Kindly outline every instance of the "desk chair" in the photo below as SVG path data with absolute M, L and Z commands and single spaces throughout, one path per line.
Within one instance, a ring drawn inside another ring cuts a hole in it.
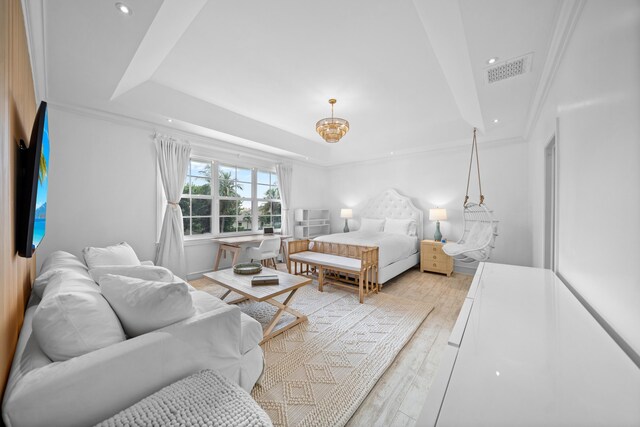
M 278 256 L 280 251 L 281 241 L 280 237 L 275 237 L 273 238 L 266 239 L 261 242 L 260 246 L 247 248 L 247 254 L 251 261 L 258 260 L 265 266 L 269 266 L 267 261 L 271 261 L 274 269 L 276 269 L 276 259 Z

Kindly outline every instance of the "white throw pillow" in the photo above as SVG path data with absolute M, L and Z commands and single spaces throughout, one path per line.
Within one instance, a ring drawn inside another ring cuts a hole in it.
M 133 249 L 125 241 L 116 245 L 109 246 L 104 248 L 89 247 L 83 248 L 83 254 L 86 265 L 90 269 L 100 266 L 125 265 L 139 265 L 141 264 Z
M 63 361 L 124 341 L 126 337 L 117 317 L 103 296 L 98 292 L 64 291 L 66 292 L 47 292 L 46 296 L 36 310 L 32 324 L 34 336 L 43 352 L 53 361 Z
M 68 269 L 59 268 L 55 269 L 51 269 L 42 274 L 34 281 L 33 288 L 33 292 L 42 299 L 49 293 L 62 292 L 89 291 L 99 292 L 99 288 L 95 282 L 93 282 L 87 272 L 80 272 L 73 269 Z
M 397 219 L 387 218 L 384 227 L 384 232 L 387 233 L 396 234 L 409 235 L 411 223 L 415 223 L 414 219 Z
M 358 231 L 373 232 L 381 232 L 383 229 L 385 223 L 385 219 L 362 218 L 361 221 L 360 227 Z
M 83 264 L 81 260 L 75 256 L 65 251 L 55 251 L 45 259 L 40 269 L 40 275 L 50 270 L 63 268 L 67 270 L 72 270 L 82 272 L 87 272 L 87 268 L 85 264 Z
M 99 266 L 89 270 L 89 274 L 95 282 L 99 282 L 102 277 L 108 274 L 118 275 L 146 280 L 164 282 L 174 282 L 174 276 L 172 272 L 164 267 L 158 266 L 139 265 L 131 266 L 111 265 L 109 266 Z
M 192 316 L 195 312 L 191 294 L 188 285 L 184 282 L 159 282 L 114 275 L 104 275 L 100 280 L 99 284 L 103 294 L 116 313 L 122 324 L 127 335 L 133 337 L 159 329 Z
M 408 235 L 414 237 L 412 236 L 417 236 L 417 225 L 415 220 L 414 220 L 410 222 L 409 228 Z

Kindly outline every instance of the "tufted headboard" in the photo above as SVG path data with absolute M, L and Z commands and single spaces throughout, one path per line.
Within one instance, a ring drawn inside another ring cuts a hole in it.
M 417 224 L 417 235 L 419 240 L 423 240 L 423 212 L 415 207 L 409 198 L 401 195 L 396 191 L 392 189 L 388 189 L 374 197 L 365 203 L 364 208 L 358 210 L 358 213 L 361 218 L 383 218 L 404 219 L 411 218 L 415 220 Z

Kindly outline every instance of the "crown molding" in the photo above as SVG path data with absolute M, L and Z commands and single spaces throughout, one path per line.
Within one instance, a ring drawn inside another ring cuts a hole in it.
M 150 140 L 156 133 L 168 135 L 181 140 L 186 140 L 202 154 L 210 155 L 221 153 L 239 158 L 252 159 L 263 162 L 282 163 L 283 159 L 294 164 L 298 164 L 323 170 L 324 166 L 313 162 L 290 158 L 255 149 L 246 149 L 228 142 L 158 124 L 153 122 L 124 115 L 91 108 L 49 101 L 48 106 L 53 109 L 122 126 L 127 126 L 148 131 Z
M 414 157 L 418 154 L 439 152 L 452 152 L 456 151 L 469 150 L 471 138 L 467 139 L 461 139 L 427 147 L 404 150 L 400 152 L 395 152 L 391 156 L 387 153 L 383 154 L 363 160 L 326 164 L 325 167 L 331 170 L 344 167 L 360 165 L 368 165 L 377 164 L 383 162 L 388 162 L 391 158 L 396 159 L 401 158 Z M 495 148 L 503 146 L 519 144 L 523 144 L 527 141 L 520 137 L 507 138 L 490 140 L 485 140 L 477 143 L 483 148 Z
M 277 163 L 284 163 L 289 162 L 321 170 L 333 169 L 352 165 L 373 164 L 389 160 L 389 153 L 381 153 L 362 160 L 341 162 L 322 162 L 296 159 L 263 151 L 241 147 L 228 142 L 159 124 L 153 122 L 124 115 L 91 108 L 49 101 L 48 105 L 56 110 L 100 120 L 119 125 L 133 127 L 149 131 L 149 139 L 156 133 L 166 134 L 179 139 L 186 139 L 203 155 L 213 155 L 218 152 L 233 156 Z M 426 147 L 422 147 L 395 152 L 393 158 L 411 157 L 421 153 L 465 150 L 469 148 L 470 140 L 466 138 Z M 489 140 L 484 140 L 478 143 L 482 147 L 490 148 L 522 143 L 526 141 L 519 137 Z
M 46 45 L 44 15 L 44 5 L 43 0 L 21 0 L 23 10 L 25 29 L 31 64 L 32 75 L 34 86 L 34 92 L 36 104 L 41 100 L 47 100 L 46 59 L 45 49 Z
M 555 28 L 543 69 L 533 102 L 530 109 L 523 136 L 525 140 L 529 140 L 532 132 L 536 125 L 565 52 L 579 18 L 581 12 L 586 4 L 586 0 L 564 0 L 560 8 L 556 22 Z

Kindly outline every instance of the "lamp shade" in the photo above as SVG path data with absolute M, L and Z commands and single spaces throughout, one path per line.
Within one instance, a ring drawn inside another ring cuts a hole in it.
M 435 208 L 429 210 L 429 219 L 430 221 L 434 221 L 447 220 L 447 216 L 446 209 L 442 208 Z
M 348 219 L 353 217 L 352 209 L 341 209 L 340 216 L 342 218 Z

